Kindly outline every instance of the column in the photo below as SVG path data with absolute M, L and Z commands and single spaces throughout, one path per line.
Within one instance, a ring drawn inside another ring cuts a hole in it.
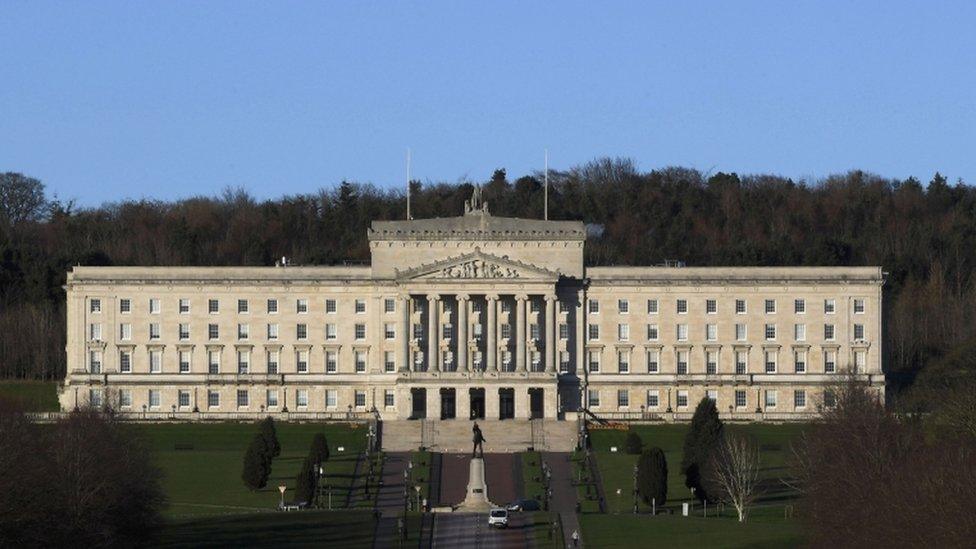
M 496 358 L 497 350 L 497 340 L 496 336 L 497 322 L 496 318 L 498 295 L 490 294 L 486 296 L 487 322 L 487 336 L 485 348 L 487 363 L 485 367 L 486 371 L 497 371 L 497 362 Z M 497 417 L 497 393 L 496 396 L 496 408 L 495 413 Z
M 457 352 L 456 354 L 458 371 L 469 371 L 468 358 L 468 317 L 467 313 L 469 296 L 465 294 L 459 294 L 456 296 L 457 302 Z
M 500 416 L 499 411 L 500 404 L 499 391 L 499 387 L 496 385 L 490 385 L 485 388 L 485 419 L 489 420 L 493 419 L 498 420 Z
M 428 354 L 427 358 L 428 362 L 428 371 L 440 371 L 441 366 L 439 358 L 439 311 L 440 295 L 428 295 Z
M 517 312 L 516 327 L 516 371 L 522 372 L 526 370 L 526 310 L 527 295 L 521 294 L 516 296 L 517 305 L 516 314 Z
M 409 295 L 400 295 L 398 298 L 398 305 L 400 308 L 400 314 L 397 329 L 400 338 L 397 359 L 400 371 L 408 371 L 411 369 L 409 352 L 411 335 L 410 316 L 410 300 Z
M 529 419 L 531 415 L 530 412 L 530 399 L 528 391 L 530 387 L 521 385 L 516 385 L 514 391 L 515 419 Z
M 545 295 L 546 316 L 545 335 L 545 372 L 556 372 L 555 339 L 555 309 L 557 301 L 555 295 Z

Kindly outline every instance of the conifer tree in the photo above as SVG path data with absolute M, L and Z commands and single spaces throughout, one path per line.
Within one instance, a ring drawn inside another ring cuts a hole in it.
M 668 470 L 666 457 L 662 449 L 658 447 L 653 447 L 642 451 L 638 461 L 638 488 L 641 499 L 647 504 L 651 504 L 652 498 L 657 506 L 665 505 L 667 499 L 668 479 Z
M 717 407 L 712 399 L 704 397 L 697 406 L 690 427 L 684 442 L 684 451 L 681 466 L 682 473 L 685 477 L 685 485 L 692 490 L 697 498 L 702 501 L 710 501 L 714 499 L 710 493 L 703 473 L 710 464 L 714 455 L 718 452 L 723 439 L 723 424 L 718 415 Z
M 272 458 L 280 456 L 281 447 L 277 437 L 274 420 L 269 416 L 260 422 L 260 434 L 265 442 L 269 463 Z
M 252 491 L 258 489 L 265 487 L 270 473 L 270 458 L 267 454 L 267 449 L 266 442 L 260 434 L 256 434 L 252 440 L 245 453 L 244 457 L 242 478 L 246 486 Z

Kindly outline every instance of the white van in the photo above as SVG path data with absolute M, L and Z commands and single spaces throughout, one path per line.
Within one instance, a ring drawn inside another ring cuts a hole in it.
M 508 510 L 504 508 L 492 508 L 489 514 L 488 525 L 491 527 L 506 528 L 508 525 Z

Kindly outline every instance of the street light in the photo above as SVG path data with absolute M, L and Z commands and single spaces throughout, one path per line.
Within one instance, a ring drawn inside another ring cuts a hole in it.
M 283 511 L 284 507 L 284 495 L 286 491 L 287 487 L 286 485 L 279 485 L 278 488 L 281 495 L 280 503 L 280 507 Z

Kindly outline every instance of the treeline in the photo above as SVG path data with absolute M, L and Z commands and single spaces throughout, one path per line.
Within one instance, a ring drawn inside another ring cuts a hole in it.
M 692 169 L 672 168 L 641 172 L 628 160 L 602 159 L 562 172 L 550 172 L 550 218 L 583 220 L 596 228 L 587 244 L 586 259 L 589 265 L 623 264 L 648 265 L 676 258 L 692 265 L 881 265 L 888 274 L 884 300 L 885 340 L 884 366 L 896 390 L 909 385 L 918 373 L 976 336 L 976 288 L 972 274 L 976 258 L 976 191 L 960 182 L 952 185 L 938 173 L 925 184 L 915 179 L 889 179 L 857 171 L 813 181 L 796 181 L 772 175 L 703 174 Z M 228 190 L 218 197 L 196 197 L 174 202 L 126 201 L 86 209 L 45 197 L 41 182 L 11 172 L 0 177 L 0 377 L 57 379 L 64 374 L 64 320 L 62 283 L 71 265 L 270 265 L 282 255 L 299 264 L 328 264 L 369 260 L 366 230 L 372 220 L 405 217 L 404 192 L 348 182 L 312 193 L 259 202 L 243 190 Z M 522 217 L 541 217 L 543 209 L 542 173 L 530 174 L 511 181 L 502 169 L 481 184 L 492 214 Z M 413 183 L 412 212 L 415 218 L 459 215 L 472 189 L 472 183 Z

